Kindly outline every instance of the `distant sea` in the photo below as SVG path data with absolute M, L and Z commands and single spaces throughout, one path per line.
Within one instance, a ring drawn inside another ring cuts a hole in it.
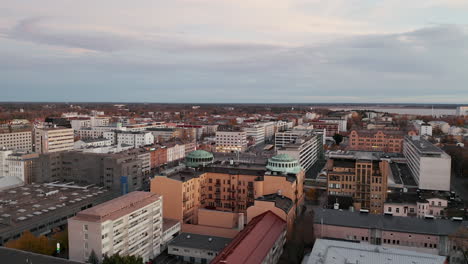
M 329 109 L 334 111 L 341 110 L 371 110 L 381 112 L 385 112 L 397 114 L 420 115 L 430 115 L 434 114 L 435 116 L 448 115 L 455 115 L 456 111 L 456 109 L 455 108 L 451 109 L 441 109 L 433 108 L 435 109 L 427 108 L 396 108 L 374 107 L 341 107 L 339 108 L 331 108 Z

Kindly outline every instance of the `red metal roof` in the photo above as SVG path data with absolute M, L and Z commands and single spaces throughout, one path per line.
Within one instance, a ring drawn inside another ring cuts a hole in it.
M 262 262 L 270 250 L 278 239 L 286 229 L 286 222 L 275 214 L 270 211 L 268 211 L 252 219 L 248 225 L 238 234 L 234 238 L 229 245 L 220 252 L 217 257 L 212 260 L 211 264 L 225 263 L 234 264 L 240 263 L 247 264 L 258 264 Z

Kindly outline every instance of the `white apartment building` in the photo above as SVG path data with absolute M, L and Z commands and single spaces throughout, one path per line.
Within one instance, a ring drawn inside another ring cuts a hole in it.
M 451 157 L 442 150 L 420 136 L 406 136 L 404 141 L 403 152 L 404 155 L 407 160 L 408 166 L 420 189 L 432 190 L 449 191 L 450 189 L 451 161 Z
M 162 197 L 153 193 L 136 191 L 82 211 L 68 220 L 69 248 L 69 259 L 75 261 L 86 262 L 93 250 L 101 262 L 104 255 L 112 255 L 117 253 L 121 255 L 132 255 L 142 257 L 145 262 L 159 255 L 161 251 L 161 244 L 163 240 L 163 232 Z
M 292 129 L 294 130 L 290 130 L 282 132 L 277 132 L 275 135 L 275 148 L 277 148 L 277 149 L 295 141 L 298 137 L 306 135 L 311 133 L 312 131 L 308 129 Z
M 72 150 L 74 146 L 74 130 L 70 128 L 35 128 L 35 151 L 38 153 L 44 153 L 64 151 L 68 150 Z
M 71 127 L 75 130 L 76 130 L 87 127 L 91 127 L 91 123 L 90 119 L 72 119 L 74 120 L 70 120 Z
M 443 217 L 443 211 L 448 205 L 448 201 L 445 199 L 434 197 L 435 198 L 421 199 L 414 202 L 397 202 L 388 201 L 384 203 L 384 213 L 391 214 L 394 216 L 412 217 L 410 216 L 416 217 L 423 218 L 428 215 L 437 218 Z
M 185 150 L 185 144 L 180 144 L 174 143 L 176 144 L 171 144 L 167 145 L 167 163 L 172 162 L 180 160 L 181 160 L 186 157 L 185 156 L 186 151 Z
M 296 138 L 292 143 L 286 144 L 282 147 L 277 150 L 278 154 L 287 154 L 296 159 L 300 161 L 298 162 L 305 171 L 309 170 L 315 163 L 319 159 L 320 149 L 323 147 L 322 142 L 322 137 L 319 135 L 313 134 L 315 135 L 306 135 Z
M 101 126 L 108 126 L 109 124 L 109 118 L 101 117 L 93 117 L 95 116 L 87 118 L 74 119 L 70 121 L 71 125 L 74 130 L 78 130 L 82 128 L 92 127 Z
M 346 132 L 347 130 L 347 121 L 346 117 L 324 117 L 320 119 L 320 121 L 330 123 L 334 123 L 338 124 L 338 132 Z
M 458 106 L 456 109 L 456 115 L 459 116 L 468 116 L 468 106 Z
M 148 145 L 154 144 L 154 137 L 152 133 L 150 132 L 139 132 L 119 131 L 108 131 L 103 133 L 104 138 L 112 140 L 113 143 L 118 145 L 122 145 L 122 144 L 134 146 L 136 148 Z
M 260 123 L 259 125 L 264 127 L 265 129 L 265 141 L 269 141 L 273 139 L 276 131 L 276 123 L 274 122 L 263 122 L 265 123 Z
M 293 128 L 294 127 L 294 123 L 291 121 L 277 121 L 276 124 L 275 134 L 277 132 L 281 132 L 286 131 Z
M 216 134 L 216 151 L 219 152 L 238 152 L 236 151 L 242 152 L 246 150 L 247 146 L 247 133 L 244 131 L 217 131 Z
M 10 132 L 4 133 L 0 132 L 0 149 L 16 150 L 25 151 L 32 151 L 33 147 L 32 140 L 32 132 L 30 131 L 18 131 L 16 132 L 12 131 L 14 132 Z
M 191 233 L 182 233 L 174 239 L 168 244 L 168 254 L 176 256 L 179 260 L 190 263 L 198 263 L 196 264 L 210 263 L 218 254 L 221 251 L 230 243 L 231 239 L 222 237 L 203 235 Z
M 422 136 L 432 136 L 432 126 L 429 124 L 424 123 L 419 126 L 419 135 Z
M 431 122 L 427 122 L 432 126 L 433 129 L 440 129 L 443 133 L 447 134 L 449 132 L 450 126 L 447 122 L 443 121 L 429 121 Z
M 28 153 L 16 152 L 9 150 L 0 150 L 0 176 L 15 177 L 19 179 L 26 184 L 30 184 L 33 172 L 33 163 L 36 158 L 40 155 L 36 153 Z
M 252 137 L 253 139 L 254 145 L 258 145 L 264 143 L 265 139 L 265 127 L 263 126 L 258 125 L 254 125 L 250 127 L 245 127 L 244 130 L 246 132 L 246 136 L 248 137 Z
M 74 149 L 80 149 L 94 147 L 100 147 L 111 146 L 113 142 L 112 141 L 111 139 L 101 138 L 98 138 L 94 139 L 82 139 L 74 142 Z

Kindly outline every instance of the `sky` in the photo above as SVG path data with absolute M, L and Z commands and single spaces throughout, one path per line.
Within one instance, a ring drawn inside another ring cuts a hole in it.
M 326 103 L 334 102 L 365 103 L 468 103 L 468 0 L 247 0 L 136 0 L 68 0 L 14 1 L 0 0 L 0 101 L 131 102 L 242 103 Z

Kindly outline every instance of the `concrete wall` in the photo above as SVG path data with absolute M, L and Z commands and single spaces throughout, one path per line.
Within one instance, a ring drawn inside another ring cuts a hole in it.
M 200 209 L 198 211 L 198 224 L 200 225 L 217 227 L 224 228 L 236 228 L 237 226 L 238 219 L 239 215 L 238 213 L 218 211 L 214 210 Z
M 217 227 L 207 226 L 188 224 L 182 224 L 181 231 L 184 233 L 190 233 L 204 235 L 221 237 L 230 238 L 234 238 L 239 232 L 239 230 L 235 229 L 223 228 Z
M 420 162 L 420 170 L 419 185 L 420 189 L 450 191 L 451 160 L 450 157 L 444 158 L 437 158 L 421 157 Z
M 150 189 L 152 193 L 162 195 L 163 199 L 163 213 L 164 217 L 178 220 L 183 222 L 182 193 L 182 182 L 175 180 L 170 179 L 162 176 L 158 176 L 151 180 L 151 185 Z
M 99 259 L 102 257 L 102 252 L 101 223 L 85 222 L 79 221 L 77 220 L 69 219 L 68 224 L 68 233 L 69 235 L 68 239 L 69 243 L 69 259 L 75 261 L 85 262 L 88 258 L 93 249 Z M 87 232 L 84 228 L 84 225 L 88 225 Z M 87 250 L 85 247 L 85 243 L 87 243 Z M 86 240 L 85 235 L 89 236 Z

